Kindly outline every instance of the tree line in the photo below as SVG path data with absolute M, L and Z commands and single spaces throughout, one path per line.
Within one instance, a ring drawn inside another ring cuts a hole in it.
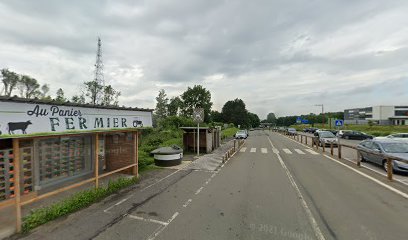
M 160 122 L 166 120 L 167 118 L 176 116 L 181 117 L 192 118 L 194 109 L 197 108 L 203 108 L 204 112 L 204 123 L 232 123 L 236 126 L 240 125 L 242 127 L 255 127 L 259 126 L 260 122 L 259 116 L 248 111 L 243 100 L 237 98 L 226 102 L 223 107 L 221 112 L 212 109 L 213 103 L 211 100 L 211 92 L 200 85 L 196 85 L 193 87 L 189 87 L 179 96 L 174 96 L 169 99 L 164 89 L 161 89 L 156 99 L 156 107 L 154 113 L 154 118 L 155 122 Z
M 121 92 L 116 90 L 110 85 L 103 85 L 95 79 L 93 80 L 84 82 L 80 87 L 80 93 L 73 96 L 70 99 L 66 97 L 62 87 L 57 90 L 54 99 L 50 94 L 50 88 L 49 84 L 40 85 L 40 83 L 34 78 L 24 74 L 18 74 L 5 68 L 0 70 L 1 76 L 1 80 L 3 85 L 0 94 L 8 97 L 16 95 L 22 98 L 26 98 L 31 99 L 35 98 L 43 100 L 54 100 L 57 102 L 62 103 L 70 101 L 75 103 L 86 104 L 110 106 L 118 106 L 118 98 L 121 94 Z

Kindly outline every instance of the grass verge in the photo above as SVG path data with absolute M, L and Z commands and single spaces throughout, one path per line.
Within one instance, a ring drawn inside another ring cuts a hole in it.
M 221 138 L 224 139 L 233 137 L 239 129 L 234 127 L 232 128 L 228 128 L 221 131 Z
M 23 218 L 22 230 L 24 234 L 35 228 L 50 221 L 54 220 L 58 218 L 72 213 L 89 206 L 122 189 L 137 183 L 138 179 L 135 177 L 131 178 L 120 178 L 114 181 L 110 181 L 106 186 L 102 187 L 85 190 L 74 194 L 68 198 L 60 202 L 53 204 L 52 205 L 34 210 L 31 211 L 31 213 Z

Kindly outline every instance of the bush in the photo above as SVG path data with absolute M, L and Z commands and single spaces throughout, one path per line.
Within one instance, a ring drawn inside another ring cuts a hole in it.
M 89 206 L 94 203 L 99 201 L 113 193 L 114 193 L 126 187 L 130 186 L 134 184 L 138 181 L 136 177 L 131 178 L 120 178 L 113 181 L 109 181 L 107 186 L 91 189 L 79 192 L 60 202 L 53 204 L 50 206 L 41 208 L 34 210 L 27 216 L 23 218 L 23 223 L 22 230 L 24 234 L 35 228 L 52 220 L 54 220 L 62 216 L 67 215 L 74 212 Z

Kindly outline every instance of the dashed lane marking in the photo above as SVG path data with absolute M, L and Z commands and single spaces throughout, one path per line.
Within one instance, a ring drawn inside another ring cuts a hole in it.
M 285 148 L 283 149 L 282 149 L 285 153 L 289 154 L 293 154 L 292 153 L 289 149 Z
M 264 154 L 268 153 L 267 148 L 261 148 L 261 152 Z
M 298 149 L 294 149 L 294 151 L 295 151 L 299 154 L 305 154 L 302 150 Z
M 316 152 L 311 149 L 303 149 L 306 151 L 314 155 L 318 155 L 320 154 Z
M 240 150 L 240 152 L 245 152 L 247 149 L 247 147 L 242 147 Z
M 251 148 L 250 151 L 251 153 L 255 153 L 256 152 L 256 148 Z
M 168 223 L 166 222 L 161 221 L 153 219 L 148 219 L 134 215 L 128 215 L 129 218 L 142 221 L 154 223 L 160 224 L 164 226 L 168 225 Z
M 183 205 L 183 207 L 187 207 L 192 201 L 192 199 L 188 199 Z
M 198 195 L 203 189 L 203 187 L 200 187 L 195 193 L 195 195 Z

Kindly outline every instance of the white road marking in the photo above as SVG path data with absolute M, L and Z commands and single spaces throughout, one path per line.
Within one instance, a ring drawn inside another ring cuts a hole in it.
M 288 149 L 285 148 L 281 150 L 285 151 L 284 152 L 288 154 L 292 154 L 292 152 Z
M 261 148 L 261 152 L 265 154 L 268 153 L 267 148 Z
M 320 154 L 311 149 L 303 149 L 306 151 L 314 155 L 318 155 Z
M 315 235 L 318 240 L 325 240 L 325 238 L 320 229 L 312 213 L 302 195 L 293 177 L 283 161 L 279 153 L 276 153 L 277 156 L 282 167 L 286 173 L 287 176 L 291 184 L 295 190 L 297 195 L 300 200 L 301 204 L 304 209 L 312 227 L 314 231 Z M 269 137 L 267 137 L 272 147 L 274 148 L 274 146 Z
M 203 189 L 203 187 L 200 187 L 195 193 L 195 195 L 199 194 Z
M 155 223 L 160 224 L 165 226 L 169 224 L 166 222 L 161 221 L 153 219 L 148 219 L 134 215 L 128 215 L 128 217 L 136 220 L 139 220 L 147 222 Z
M 387 174 L 383 171 L 381 171 L 377 169 L 371 167 L 367 164 L 363 163 L 361 163 L 361 166 L 372 171 L 384 176 L 387 177 Z M 408 185 L 408 180 L 404 180 L 396 179 L 394 176 L 393 180 L 397 181 L 405 185 Z M 355 161 L 352 161 L 354 160 L 348 158 L 344 158 L 344 159 L 353 163 L 355 163 Z
M 299 154 L 306 154 L 304 152 L 299 149 L 293 149 Z
M 251 148 L 250 151 L 251 153 L 255 153 L 256 152 L 256 148 Z
M 154 240 L 168 225 L 180 214 L 177 212 L 167 221 L 166 225 L 163 225 L 156 229 L 156 231 L 150 235 L 147 239 L 150 240 Z
M 245 152 L 247 149 L 247 147 L 244 147 L 240 149 L 240 152 Z
M 408 199 L 408 194 L 405 193 L 386 184 L 370 176 L 355 169 L 331 157 L 324 154 L 320 154 L 327 158 L 334 161 L 335 162 L 350 169 L 359 174 L 369 179 L 382 186 L 399 195 L 407 199 Z M 310 147 L 301 143 L 298 142 L 292 139 L 289 140 L 291 140 L 306 147 Z
M 117 206 L 128 200 L 128 198 L 124 198 L 126 199 L 123 199 L 115 204 L 115 206 Z
M 188 199 L 183 205 L 183 207 L 187 207 L 192 201 L 192 199 Z

